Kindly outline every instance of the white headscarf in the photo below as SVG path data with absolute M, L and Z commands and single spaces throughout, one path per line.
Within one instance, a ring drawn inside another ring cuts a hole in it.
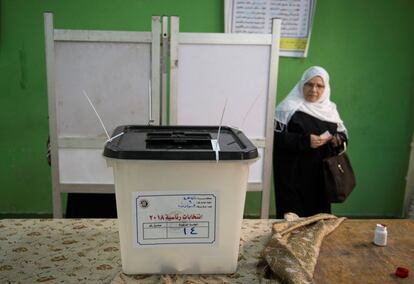
M 297 83 L 284 100 L 276 107 L 275 116 L 275 123 L 278 122 L 286 126 L 295 112 L 297 111 L 301 111 L 323 121 L 329 121 L 327 122 L 337 123 L 339 132 L 345 132 L 348 137 L 347 131 L 342 121 L 336 108 L 336 104 L 330 101 L 330 94 L 329 75 L 324 68 L 317 66 L 313 66 L 306 70 L 302 76 L 301 80 Z M 305 100 L 303 92 L 304 84 L 315 76 L 319 76 L 323 79 L 325 86 L 324 91 L 318 101 L 314 102 L 309 102 Z

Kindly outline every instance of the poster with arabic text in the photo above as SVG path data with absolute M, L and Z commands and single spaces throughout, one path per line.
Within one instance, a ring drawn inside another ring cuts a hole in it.
M 306 57 L 310 41 L 311 31 L 314 12 L 315 10 L 316 0 L 225 0 L 225 33 L 271 33 L 272 25 L 272 19 L 277 18 L 282 19 L 280 51 L 280 56 L 301 57 Z

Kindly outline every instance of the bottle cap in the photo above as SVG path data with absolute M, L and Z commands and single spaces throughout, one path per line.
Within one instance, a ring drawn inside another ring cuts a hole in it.
M 387 226 L 384 224 L 378 224 L 377 223 L 376 228 L 382 231 L 386 231 L 387 230 Z
M 408 277 L 409 271 L 409 269 L 405 267 L 397 267 L 395 274 L 397 277 L 404 278 Z

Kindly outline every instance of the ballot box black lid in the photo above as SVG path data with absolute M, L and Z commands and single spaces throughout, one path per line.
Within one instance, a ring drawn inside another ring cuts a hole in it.
M 248 138 L 240 130 L 226 126 L 159 126 L 137 125 L 123 125 L 116 128 L 113 133 L 112 137 L 119 136 L 106 143 L 103 154 L 105 157 L 119 159 L 154 160 L 217 160 L 248 160 L 258 158 L 258 150 Z M 218 156 L 213 145 L 217 139 L 220 128 L 219 141 L 219 147 Z

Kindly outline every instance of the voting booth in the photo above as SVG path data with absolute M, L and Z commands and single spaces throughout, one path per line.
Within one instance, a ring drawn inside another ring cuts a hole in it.
M 153 17 L 151 31 L 139 32 L 58 29 L 53 26 L 53 14 L 45 12 L 45 30 L 48 94 L 49 126 L 51 146 L 53 198 L 53 214 L 55 218 L 62 217 L 61 194 L 70 192 L 114 193 L 114 181 L 111 169 L 107 168 L 102 152 L 108 138 L 83 93 L 87 93 L 107 129 L 107 133 L 112 133 L 116 126 L 133 124 L 168 125 L 218 125 L 223 113 L 222 123 L 242 130 L 251 141 L 258 147 L 260 159 L 250 166 L 248 190 L 261 192 L 261 218 L 268 218 L 272 170 L 273 120 L 276 92 L 280 30 L 280 20 L 273 20 L 273 34 L 183 33 L 179 31 L 179 17 Z

